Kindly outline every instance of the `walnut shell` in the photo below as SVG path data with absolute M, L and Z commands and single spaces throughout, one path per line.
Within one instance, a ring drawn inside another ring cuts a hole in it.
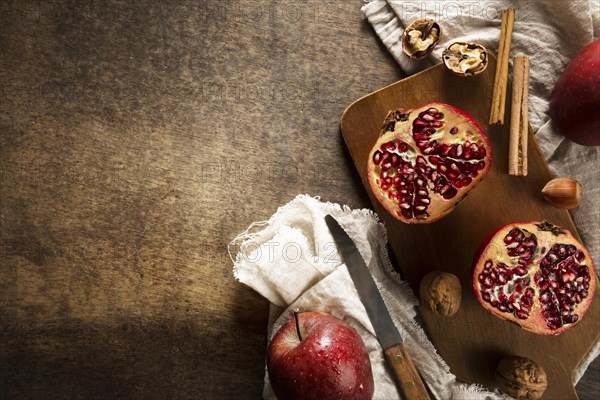
M 419 291 L 421 303 L 436 315 L 445 317 L 454 315 L 459 309 L 461 302 L 462 291 L 459 279 L 454 275 L 446 272 L 436 271 L 432 271 L 422 278 Z
M 486 69 L 488 62 L 487 50 L 481 45 L 474 43 L 455 42 L 449 45 L 444 51 L 442 55 L 443 61 L 448 70 L 449 70 L 456 75 L 464 77 L 478 75 Z
M 440 25 L 436 22 L 434 20 L 421 18 L 414 21 L 406 28 L 402 36 L 402 46 L 403 50 L 410 58 L 417 59 L 421 59 L 429 55 L 442 38 L 442 30 Z
M 547 387 L 547 377 L 543 368 L 533 361 L 524 357 L 510 356 L 502 359 L 497 366 L 495 376 L 496 383 L 501 391 L 514 398 L 531 400 L 540 399 Z

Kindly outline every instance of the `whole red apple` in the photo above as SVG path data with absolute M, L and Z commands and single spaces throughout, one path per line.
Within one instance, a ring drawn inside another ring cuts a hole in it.
M 553 119 L 564 135 L 576 143 L 588 146 L 600 146 L 600 39 L 589 44 L 574 57 L 558 80 L 551 95 L 550 112 Z
M 331 314 L 318 312 L 297 313 L 278 330 L 269 345 L 267 353 L 267 366 L 271 385 L 276 396 L 279 400 L 314 399 L 322 400 L 361 399 L 371 399 L 374 391 L 374 383 L 369 356 L 364 343 L 356 330 L 342 320 Z

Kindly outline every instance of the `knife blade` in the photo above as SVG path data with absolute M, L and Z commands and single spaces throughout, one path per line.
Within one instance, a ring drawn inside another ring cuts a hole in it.
M 352 239 L 331 215 L 326 215 L 325 220 L 346 266 L 375 331 L 378 340 L 384 351 L 387 361 L 392 368 L 396 380 L 405 398 L 410 399 L 430 399 L 428 392 L 403 344 L 403 338 L 393 321 L 369 270 Z

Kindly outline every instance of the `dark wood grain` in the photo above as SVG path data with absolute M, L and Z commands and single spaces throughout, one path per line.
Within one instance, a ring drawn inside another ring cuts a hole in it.
M 0 5 L 0 389 L 2 399 L 233 399 L 256 399 L 262 395 L 268 302 L 233 279 L 226 247 L 229 241 L 254 221 L 263 220 L 300 192 L 357 207 L 371 205 L 344 145 L 337 125 L 342 112 L 353 100 L 400 79 L 402 73 L 360 14 L 360 1 L 162 1 L 4 0 Z M 582 381 L 583 398 L 596 398 L 599 364 L 595 362 Z

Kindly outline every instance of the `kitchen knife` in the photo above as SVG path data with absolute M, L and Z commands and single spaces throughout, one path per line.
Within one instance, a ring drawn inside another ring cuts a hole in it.
M 337 245 L 339 251 L 353 281 L 375 331 L 378 340 L 383 348 L 388 362 L 392 368 L 397 382 L 405 398 L 410 400 L 415 399 L 431 399 L 410 357 L 403 344 L 403 338 L 394 323 L 369 270 L 353 241 L 334 218 L 330 215 L 325 215 L 325 221 Z

